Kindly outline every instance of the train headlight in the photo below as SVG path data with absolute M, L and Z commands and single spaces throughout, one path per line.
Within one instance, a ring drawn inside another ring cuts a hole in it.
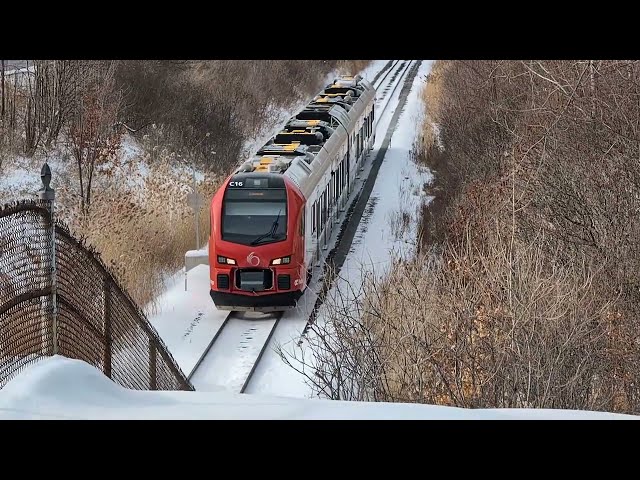
M 218 263 L 223 264 L 235 265 L 236 263 L 237 262 L 233 259 L 222 256 L 217 256 L 217 259 Z
M 274 259 L 271 261 L 271 265 L 278 265 L 285 264 L 289 264 L 291 259 L 290 256 L 287 256 L 283 257 Z

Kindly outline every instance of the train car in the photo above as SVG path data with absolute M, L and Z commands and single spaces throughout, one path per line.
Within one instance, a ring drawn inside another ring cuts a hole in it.
M 294 308 L 307 287 L 315 264 L 319 264 L 340 212 L 345 208 L 356 177 L 368 152 L 374 145 L 375 88 L 361 76 L 340 76 L 315 96 L 311 102 L 287 122 L 284 128 L 230 175 L 213 197 L 210 206 L 211 229 L 209 242 L 210 296 L 219 310 L 271 312 Z

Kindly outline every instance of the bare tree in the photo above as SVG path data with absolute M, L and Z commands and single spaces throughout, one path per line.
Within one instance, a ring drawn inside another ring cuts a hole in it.
M 0 62 L 1 80 L 0 78 L 1 99 L 1 103 L 0 116 L 3 122 L 4 121 L 5 113 L 5 60 L 1 60 Z
M 121 94 L 117 89 L 114 82 L 115 62 L 111 61 L 106 62 L 86 62 L 79 66 L 78 81 L 76 89 L 75 101 L 67 126 L 67 133 L 77 167 L 81 210 L 85 215 L 90 211 L 92 187 L 97 168 L 109 159 L 113 159 L 119 146 L 118 115 L 121 109 Z
M 452 335 L 447 346 L 465 352 L 465 318 L 488 318 L 492 325 L 506 313 L 509 321 L 499 321 L 507 330 L 509 343 L 494 342 L 491 354 L 511 367 L 489 371 L 489 385 L 503 406 L 519 400 L 508 392 L 511 386 L 521 391 L 523 378 L 527 378 L 525 404 L 537 406 L 561 405 L 636 412 L 640 406 L 637 375 L 640 358 L 634 345 L 640 328 L 636 320 L 640 310 L 640 223 L 636 217 L 640 209 L 640 128 L 640 64 L 635 61 L 530 61 L 488 61 L 452 62 L 441 78 L 441 98 L 436 99 L 446 152 L 441 163 L 455 180 L 447 183 L 446 208 L 440 218 L 442 260 L 456 266 L 436 275 L 436 284 L 445 285 L 440 294 L 457 306 L 441 324 Z M 479 371 L 464 369 L 485 354 L 475 339 L 467 357 L 454 364 L 458 372 L 469 372 L 468 382 L 456 381 L 447 397 L 457 404 L 476 405 L 477 397 L 468 394 L 485 381 Z M 546 281 L 541 283 L 521 277 L 524 267 Z M 467 293 L 454 302 L 450 295 L 464 285 Z M 528 297 L 530 284 L 538 285 L 537 299 Z M 565 314 L 583 309 L 578 322 Z M 535 368 L 522 369 L 522 360 L 528 357 Z M 484 288 L 474 291 L 477 277 L 483 278 Z M 535 257 L 522 256 L 536 244 Z M 555 356 L 538 355 L 546 349 L 557 352 Z M 546 304 L 543 313 L 532 307 Z M 489 338 L 506 333 L 494 330 Z M 494 387 L 498 378 L 505 387 Z M 535 331 L 527 331 L 527 325 L 535 325 Z M 552 325 L 554 334 L 544 333 Z M 486 272 L 476 271 L 479 263 Z M 559 312 L 549 317 L 545 312 Z
M 78 75 L 81 62 L 75 61 L 47 60 L 47 61 L 33 61 L 33 75 L 30 71 L 27 76 L 27 101 L 25 109 L 25 154 L 29 156 L 33 155 L 41 144 L 48 148 L 58 137 L 76 99 Z

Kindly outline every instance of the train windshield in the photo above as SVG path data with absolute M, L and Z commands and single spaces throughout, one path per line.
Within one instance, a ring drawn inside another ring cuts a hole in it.
M 285 189 L 227 189 L 223 202 L 222 229 L 222 239 L 230 242 L 248 245 L 258 245 L 285 240 L 287 231 L 287 201 Z

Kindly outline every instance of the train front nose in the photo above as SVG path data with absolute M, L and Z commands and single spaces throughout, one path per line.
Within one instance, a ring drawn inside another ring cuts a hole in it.
M 299 273 L 300 268 L 290 264 L 284 265 L 263 265 L 253 266 L 246 262 L 241 262 L 235 265 L 215 265 L 211 286 L 211 296 L 216 308 L 224 310 L 234 310 L 269 311 L 284 310 L 295 307 L 302 293 L 303 282 Z
M 280 309 L 295 306 L 299 295 L 300 287 L 294 264 L 298 265 L 305 260 L 300 252 L 297 223 L 299 216 L 299 206 L 290 203 L 287 187 L 281 175 L 261 173 L 256 175 L 250 173 L 234 175 L 229 181 L 216 209 L 217 217 L 214 221 L 216 227 L 216 241 L 212 251 L 211 286 L 211 296 L 216 306 L 221 309 L 253 310 Z

